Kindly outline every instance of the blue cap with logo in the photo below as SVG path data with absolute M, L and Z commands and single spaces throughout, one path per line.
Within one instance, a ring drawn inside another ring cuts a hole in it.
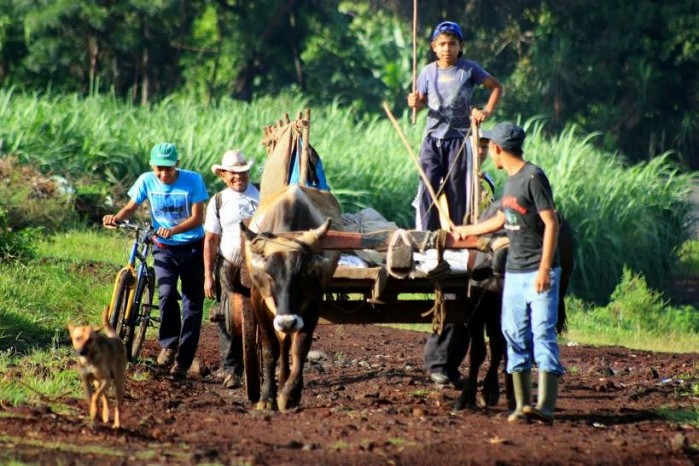
M 462 31 L 460 27 L 457 23 L 449 21 L 445 21 L 436 26 L 432 36 L 432 41 L 436 40 L 439 35 L 444 33 L 451 34 L 457 36 L 460 42 L 463 41 L 463 36 Z
M 526 135 L 525 131 L 521 127 L 509 122 L 501 122 L 491 129 L 483 131 L 481 135 L 482 138 L 489 139 L 501 147 L 506 151 L 521 154 Z
M 174 144 L 166 142 L 155 145 L 152 149 L 150 155 L 150 159 L 149 166 L 156 166 L 171 167 L 176 165 L 178 160 L 178 152 Z

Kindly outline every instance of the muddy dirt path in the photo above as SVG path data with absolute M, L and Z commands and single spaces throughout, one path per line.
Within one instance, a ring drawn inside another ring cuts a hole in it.
M 147 363 L 130 367 L 127 388 L 127 403 L 121 432 L 102 426 L 93 431 L 86 426 L 84 400 L 65 400 L 71 409 L 64 413 L 52 412 L 47 406 L 16 408 L 0 406 L 0 464 L 14 459 L 34 464 L 142 464 L 339 465 L 343 464 L 380 465 L 530 464 L 687 465 L 699 463 L 699 430 L 685 422 L 664 422 L 655 411 L 659 409 L 685 411 L 699 409 L 699 396 L 690 389 L 699 382 L 699 353 L 685 354 L 650 353 L 615 347 L 598 348 L 575 346 L 562 348 L 562 358 L 569 371 L 562 382 L 555 426 L 507 425 L 504 399 L 497 407 L 471 412 L 452 412 L 451 404 L 459 394 L 452 388 L 439 388 L 428 381 L 421 366 L 424 335 L 380 326 L 320 326 L 313 349 L 320 352 L 320 360 L 308 365 L 301 408 L 297 413 L 255 412 L 241 389 L 225 390 L 209 375 L 176 383 Z M 198 356 L 213 370 L 219 362 L 215 329 L 206 323 Z M 145 351 L 151 362 L 157 351 L 150 341 Z

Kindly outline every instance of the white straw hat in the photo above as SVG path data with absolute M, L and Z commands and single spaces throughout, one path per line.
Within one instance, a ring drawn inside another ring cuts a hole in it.
M 243 172 L 249 171 L 254 162 L 250 161 L 247 161 L 242 151 L 237 149 L 235 150 L 229 150 L 224 153 L 221 164 L 214 164 L 211 169 L 214 174 L 218 175 L 218 171 Z

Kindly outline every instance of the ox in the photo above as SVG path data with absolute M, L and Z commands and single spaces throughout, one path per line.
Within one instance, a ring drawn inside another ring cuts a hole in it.
M 296 185 L 290 185 L 270 197 L 263 200 L 251 220 L 249 229 L 241 226 L 245 234 L 246 265 L 251 279 L 251 302 L 259 330 L 262 353 L 262 384 L 257 409 L 272 409 L 277 408 L 282 411 L 298 408 L 303 386 L 303 367 L 312 342 L 313 333 L 318 322 L 323 290 L 334 273 L 339 257 L 339 252 L 323 252 L 319 247 L 319 241 L 328 231 L 331 219 L 339 217 L 340 207 L 334 196 L 328 192 Z M 279 384 L 281 390 L 278 396 L 274 370 L 281 355 Z M 289 368 L 289 353 L 292 359 L 291 372 Z
M 476 401 L 479 370 L 486 357 L 485 333 L 489 336 L 490 361 L 483 384 L 482 397 L 485 405 L 490 406 L 497 404 L 499 397 L 498 371 L 501 361 L 506 360 L 506 342 L 501 330 L 502 288 L 508 247 L 504 246 L 487 253 L 477 252 L 471 283 L 471 297 L 469 301 L 468 336 L 470 340 L 469 371 L 463 385 L 461 395 L 454 405 L 455 409 L 477 409 Z M 574 234 L 570 225 L 559 212 L 559 229 L 558 248 L 561 270 L 557 330 L 559 334 L 566 330 L 566 309 L 564 299 L 574 267 L 575 246 Z M 511 375 L 505 373 L 507 401 L 510 409 L 514 409 L 514 398 Z M 482 221 L 494 215 L 499 203 L 495 202 L 481 217 Z M 495 238 L 507 236 L 502 230 L 491 235 L 488 244 L 496 244 Z

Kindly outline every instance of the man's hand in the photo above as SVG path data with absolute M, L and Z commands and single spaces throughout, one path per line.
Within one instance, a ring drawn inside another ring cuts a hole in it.
M 207 298 L 213 299 L 216 297 L 215 294 L 215 283 L 212 277 L 208 276 L 209 277 L 205 277 L 204 288 L 205 294 Z
M 415 108 L 418 110 L 424 108 L 424 97 L 418 92 L 414 92 L 409 94 L 408 95 L 407 100 L 409 108 Z
M 484 122 L 491 114 L 491 112 L 485 109 L 482 110 L 477 108 L 473 108 L 471 113 L 471 117 L 475 122 L 480 123 Z
M 466 238 L 468 236 L 473 236 L 473 233 L 471 231 L 471 225 L 464 225 L 460 226 L 456 226 L 453 231 L 453 232 L 458 240 L 462 240 Z
M 535 286 L 535 292 L 540 293 L 550 290 L 551 286 L 550 268 L 539 268 L 536 279 Z
M 116 215 L 105 215 L 102 220 L 103 224 L 104 227 L 109 228 L 114 228 L 119 220 Z
M 170 238 L 174 233 L 172 230 L 164 227 L 159 227 L 156 232 L 156 235 L 162 238 Z

